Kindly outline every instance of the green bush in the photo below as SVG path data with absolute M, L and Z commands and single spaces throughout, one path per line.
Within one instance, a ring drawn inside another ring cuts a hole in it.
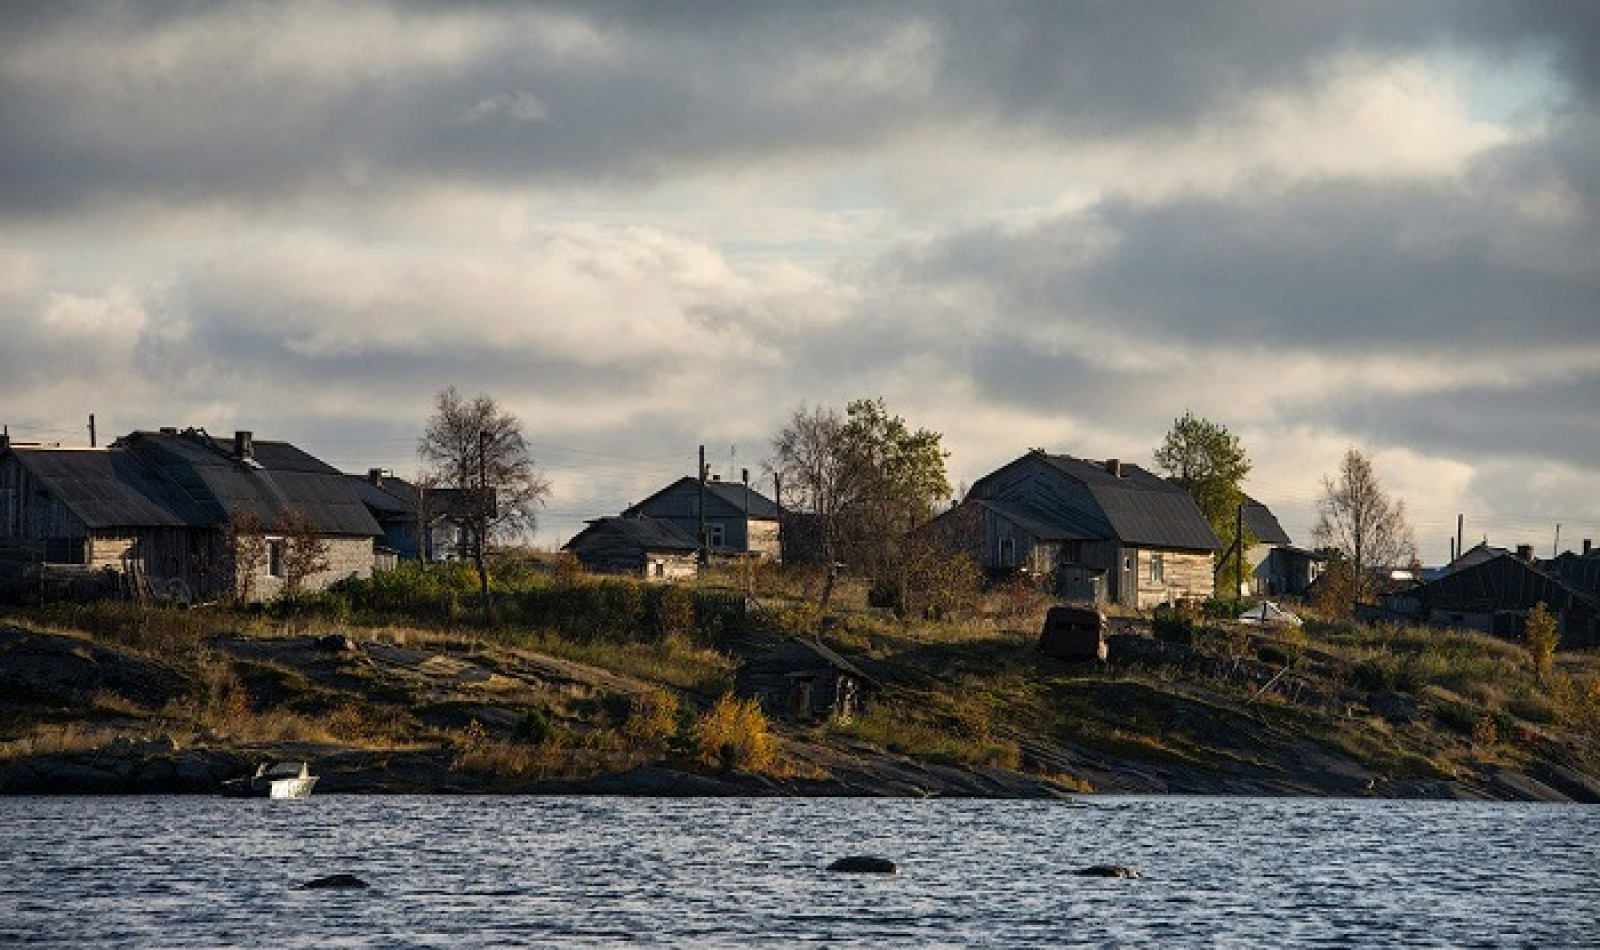
M 1195 641 L 1195 618 L 1193 609 L 1186 604 L 1161 604 L 1154 609 L 1152 620 L 1152 635 L 1159 640 L 1186 645 L 1193 645 Z

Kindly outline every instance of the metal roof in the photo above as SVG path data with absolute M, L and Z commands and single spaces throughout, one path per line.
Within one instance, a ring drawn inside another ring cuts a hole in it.
M 1042 455 L 1049 464 L 1086 487 L 1109 523 L 1116 537 L 1124 543 L 1177 549 L 1215 551 L 1223 547 L 1187 491 L 1133 464 L 1119 463 L 1120 475 L 1108 470 L 1109 465 L 1065 456 Z
M 131 454 L 111 449 L 53 449 L 13 446 L 10 453 L 58 500 L 90 529 L 169 527 L 184 527 L 204 520 L 204 509 L 183 493 L 177 491 L 161 477 L 160 472 Z
M 360 497 L 342 473 L 285 442 L 255 442 L 251 458 L 235 457 L 231 447 L 195 429 L 182 432 L 136 432 L 103 449 L 55 450 L 12 448 L 18 459 L 88 527 L 102 529 L 125 527 L 219 527 L 236 512 L 252 513 L 266 525 L 277 526 L 290 514 L 304 515 L 319 534 L 375 537 L 383 533 Z

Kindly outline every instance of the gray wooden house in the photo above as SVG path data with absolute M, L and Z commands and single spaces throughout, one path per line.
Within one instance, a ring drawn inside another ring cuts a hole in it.
M 741 663 L 735 675 L 735 690 L 739 695 L 757 699 L 767 714 L 799 722 L 826 720 L 849 722 L 860 713 L 866 693 L 878 689 L 878 684 L 855 664 L 818 640 L 796 637 L 741 648 Z
M 288 443 L 260 441 L 242 430 L 229 442 L 214 439 L 201 430 L 164 429 L 157 432 L 135 432 L 103 448 L 58 448 L 0 445 L 0 549 L 8 555 L 2 573 L 16 577 L 58 570 L 113 575 L 124 589 L 183 600 L 209 598 L 234 589 L 233 561 L 227 548 L 227 525 L 236 516 L 248 516 L 263 526 L 266 552 L 259 576 L 251 581 L 257 596 L 268 600 L 280 591 L 283 579 L 282 547 L 288 520 L 302 517 L 328 549 L 329 569 L 305 580 L 308 589 L 317 589 L 345 576 L 370 576 L 374 562 L 374 541 L 382 532 L 343 474 Z
M 586 570 L 601 573 L 626 574 L 652 581 L 668 581 L 696 576 L 698 572 L 697 544 L 693 538 L 670 522 L 642 516 L 628 517 L 607 517 L 594 520 L 564 545 L 562 549 L 575 555 Z
M 948 547 L 968 552 L 990 575 L 1023 574 L 1039 578 L 1060 596 L 1078 600 L 1117 603 L 1141 609 L 1176 600 L 1209 598 L 1214 592 L 1214 560 L 1222 545 L 1186 491 L 1139 467 L 1116 460 L 1091 461 L 1035 450 L 976 481 L 961 503 L 924 528 Z
M 466 526 L 472 513 L 473 491 L 422 486 L 397 477 L 384 469 L 370 469 L 365 476 L 348 475 L 355 489 L 383 532 L 381 545 L 397 559 L 438 561 L 464 559 L 463 547 L 468 537 Z
M 747 556 L 776 560 L 780 557 L 779 541 L 780 513 L 776 503 L 742 482 L 734 483 L 711 479 L 699 480 L 685 476 L 625 510 L 623 518 L 642 516 L 669 523 L 692 539 L 698 539 L 703 523 L 707 553 L 712 556 L 734 557 Z
M 1582 585 L 1582 574 L 1562 576 L 1561 564 L 1535 561 L 1530 548 L 1523 547 L 1516 553 L 1494 553 L 1426 583 L 1388 597 L 1384 607 L 1409 618 L 1437 625 L 1468 628 L 1519 641 L 1525 636 L 1527 612 L 1540 602 L 1556 618 L 1562 648 L 1584 648 L 1600 644 L 1600 592 Z

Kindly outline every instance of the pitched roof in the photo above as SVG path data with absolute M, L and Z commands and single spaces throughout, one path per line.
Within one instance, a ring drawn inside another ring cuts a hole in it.
M 747 487 L 743 482 L 728 482 L 707 479 L 704 484 L 708 497 L 735 513 L 748 512 L 749 517 L 768 520 L 777 520 L 780 516 L 779 508 L 774 502 L 755 489 Z M 689 488 L 698 490 L 699 482 L 691 476 L 684 476 L 623 511 L 624 516 L 631 516 L 652 507 L 652 503 L 666 495 Z
M 1053 467 L 1084 485 L 1103 513 L 1116 537 L 1125 543 L 1177 549 L 1215 551 L 1223 546 L 1187 492 L 1138 466 L 1128 463 L 1100 463 L 1075 458 L 1041 453 L 1041 457 Z
M 273 526 L 289 513 L 304 514 L 319 534 L 375 537 L 382 531 L 344 475 L 302 451 L 284 442 L 255 442 L 252 458 L 238 458 L 228 447 L 197 429 L 183 432 L 136 432 L 103 449 L 43 449 L 12 446 L 11 453 L 87 527 L 98 529 L 157 527 L 215 528 L 226 522 L 235 511 L 248 512 Z
M 106 448 L 88 449 L 61 449 L 12 446 L 11 454 L 62 504 L 90 529 L 129 527 L 178 527 L 203 522 L 207 516 L 203 508 L 162 478 L 160 472 L 136 456 Z
M 1249 535 L 1255 538 L 1257 543 L 1280 546 L 1293 544 L 1291 540 L 1272 511 L 1262 503 L 1246 496 L 1244 500 L 1242 516 L 1245 528 Z
M 202 430 L 191 429 L 180 432 L 136 432 L 113 443 L 112 449 L 122 448 L 145 458 L 207 511 L 208 524 L 221 524 L 238 512 L 250 513 L 269 526 L 292 514 L 305 517 L 319 534 L 356 536 L 382 534 L 377 522 L 341 472 L 286 442 L 252 440 L 252 452 L 241 458 L 231 445 L 212 438 Z
M 588 526 L 563 545 L 563 550 L 575 550 L 605 535 L 638 547 L 641 551 L 695 551 L 699 547 L 694 539 L 671 523 L 643 516 L 631 517 L 608 516 L 588 522 Z

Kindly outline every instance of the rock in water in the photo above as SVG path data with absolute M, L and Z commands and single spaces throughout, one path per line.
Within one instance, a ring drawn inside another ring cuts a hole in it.
M 360 889 L 370 887 L 367 883 L 354 875 L 342 873 L 317 878 L 300 885 L 298 889 Z
M 1118 878 L 1140 878 L 1142 874 L 1135 868 L 1117 865 L 1093 865 L 1073 872 L 1076 876 Z
M 837 860 L 828 866 L 827 871 L 847 873 L 862 873 L 893 874 L 897 873 L 897 867 L 893 861 L 885 858 L 869 856 L 851 856 Z

